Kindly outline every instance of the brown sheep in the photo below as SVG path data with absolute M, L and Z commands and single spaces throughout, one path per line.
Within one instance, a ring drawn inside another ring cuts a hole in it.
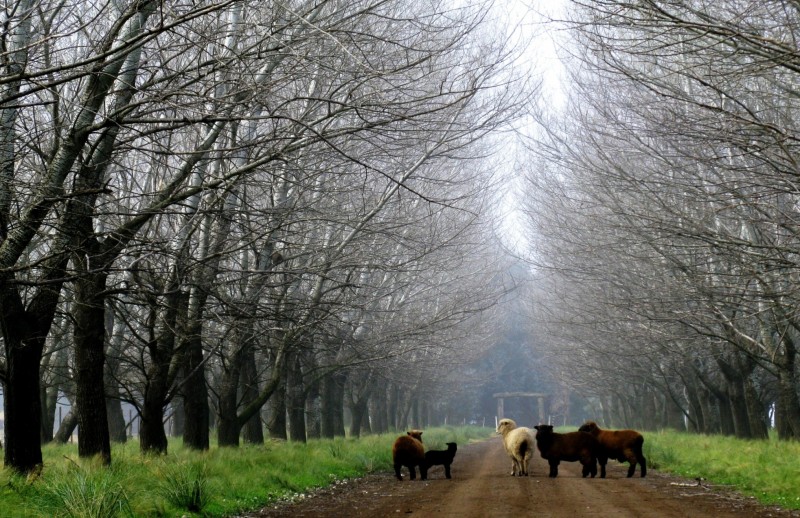
M 422 441 L 422 431 L 418 430 L 409 430 L 406 435 L 398 437 L 393 444 L 392 451 L 393 463 L 396 476 L 398 480 L 402 480 L 401 467 L 406 466 L 409 470 L 411 480 L 416 480 L 416 474 L 415 467 L 419 465 L 421 480 L 427 480 L 427 464 L 425 458 L 424 447 Z
M 553 478 L 557 477 L 560 461 L 580 461 L 583 466 L 581 475 L 585 478 L 589 474 L 593 479 L 597 473 L 597 459 L 600 448 L 598 441 L 590 434 L 582 432 L 554 433 L 552 425 L 536 425 L 536 441 L 542 458 L 547 459 L 550 467 L 549 477 Z
M 601 446 L 601 452 L 598 458 L 601 462 L 601 479 L 606 477 L 605 463 L 608 458 L 623 462 L 630 462 L 627 477 L 632 477 L 635 473 L 637 462 L 641 465 L 641 477 L 646 477 L 646 460 L 642 451 L 644 439 L 640 433 L 634 430 L 601 430 L 594 421 L 588 421 L 580 427 L 578 431 L 590 433 L 597 439 Z
M 532 456 L 535 447 L 533 436 L 530 429 L 526 427 L 517 427 L 516 423 L 511 419 L 505 418 L 500 420 L 497 426 L 497 433 L 503 435 L 504 446 L 507 453 L 512 460 L 512 468 L 511 475 L 528 476 L 528 465 Z

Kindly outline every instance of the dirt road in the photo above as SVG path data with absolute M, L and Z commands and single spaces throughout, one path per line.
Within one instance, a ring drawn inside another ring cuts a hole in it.
M 510 463 L 498 437 L 484 442 L 460 447 L 452 467 L 452 480 L 445 479 L 442 466 L 431 468 L 428 481 L 409 481 L 404 467 L 405 479 L 400 483 L 389 473 L 378 474 L 341 484 L 331 489 L 321 490 L 297 503 L 280 505 L 265 509 L 248 517 L 331 517 L 366 518 L 411 515 L 422 517 L 485 518 L 534 516 L 538 518 L 576 518 L 588 516 L 600 518 L 656 517 L 731 518 L 753 517 L 798 518 L 800 513 L 759 505 L 754 499 L 741 496 L 727 489 L 662 474 L 651 468 L 646 478 L 625 478 L 625 465 L 609 462 L 607 479 L 581 479 L 579 463 L 562 463 L 556 480 L 548 478 L 546 462 L 536 454 L 531 477 L 510 477 Z

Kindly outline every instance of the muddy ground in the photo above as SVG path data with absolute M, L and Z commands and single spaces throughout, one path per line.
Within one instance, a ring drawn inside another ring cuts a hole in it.
M 350 518 L 402 516 L 435 517 L 500 517 L 573 518 L 588 516 L 607 518 L 646 517 L 685 517 L 708 518 L 749 517 L 800 518 L 800 512 L 759 505 L 754 498 L 743 496 L 727 488 L 700 481 L 682 479 L 661 473 L 651 468 L 645 477 L 625 478 L 627 465 L 609 461 L 607 479 L 582 479 L 579 463 L 561 463 L 558 478 L 550 479 L 546 462 L 536 454 L 530 477 L 510 477 L 510 461 L 503 450 L 501 438 L 497 437 L 488 441 L 459 447 L 452 468 L 452 480 L 445 479 L 442 465 L 431 468 L 428 481 L 409 481 L 404 467 L 404 481 L 397 481 L 392 473 L 379 473 L 317 491 L 293 503 L 276 504 L 246 518 L 281 517 L 346 517 Z

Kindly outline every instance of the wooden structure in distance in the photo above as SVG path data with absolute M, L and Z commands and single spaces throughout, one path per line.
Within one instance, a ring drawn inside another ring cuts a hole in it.
M 501 392 L 493 394 L 493 396 L 497 401 L 497 413 L 498 419 L 504 419 L 504 400 L 511 397 L 534 398 L 537 400 L 538 408 L 538 415 L 539 423 L 546 423 L 546 416 L 545 401 L 549 394 L 544 393 L 522 392 Z

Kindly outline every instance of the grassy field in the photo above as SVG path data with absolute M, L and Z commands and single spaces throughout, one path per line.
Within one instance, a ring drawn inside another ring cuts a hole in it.
M 731 486 L 746 495 L 755 496 L 761 503 L 778 505 L 790 509 L 800 509 L 800 442 L 779 441 L 773 438 L 765 441 L 744 440 L 720 436 L 706 436 L 665 431 L 654 433 L 645 433 L 645 446 L 644 451 L 649 467 L 693 479 L 701 476 L 711 483 Z
M 141 456 L 135 441 L 113 447 L 111 469 L 104 469 L 94 462 L 78 459 L 76 445 L 48 446 L 44 449 L 45 465 L 41 476 L 28 478 L 16 476 L 4 469 L 0 475 L 0 517 L 73 517 L 78 518 L 124 516 L 149 517 L 230 516 L 243 511 L 256 510 L 277 499 L 303 498 L 304 491 L 373 472 L 391 470 L 391 445 L 398 433 L 352 439 L 313 440 L 305 444 L 279 441 L 269 442 L 263 446 L 243 446 L 239 448 L 217 448 L 201 453 L 184 449 L 178 441 L 171 440 L 168 456 Z M 424 438 L 427 449 L 445 449 L 445 442 L 453 441 L 463 446 L 474 440 L 481 440 L 493 434 L 493 429 L 474 427 L 445 427 L 425 430 Z
M 310 489 L 376 471 L 391 471 L 391 445 L 397 433 L 353 439 L 315 440 L 305 444 L 274 441 L 258 447 L 218 448 L 202 453 L 187 450 L 173 440 L 168 456 L 141 456 L 135 441 L 113 448 L 113 468 L 105 469 L 91 461 L 78 459 L 76 445 L 46 446 L 44 470 L 40 476 L 27 478 L 16 476 L 4 469 L 0 474 L 0 517 L 81 517 L 142 516 L 155 517 L 230 516 L 244 511 L 258 509 L 274 500 L 300 498 Z M 673 473 L 690 478 L 703 477 L 712 483 L 732 486 L 767 503 L 800 510 L 800 442 L 746 441 L 718 436 L 700 436 L 666 431 L 645 433 L 645 454 L 650 468 Z M 425 430 L 426 448 L 443 449 L 446 442 L 455 441 L 461 446 L 493 435 L 493 429 L 474 427 L 446 427 Z

